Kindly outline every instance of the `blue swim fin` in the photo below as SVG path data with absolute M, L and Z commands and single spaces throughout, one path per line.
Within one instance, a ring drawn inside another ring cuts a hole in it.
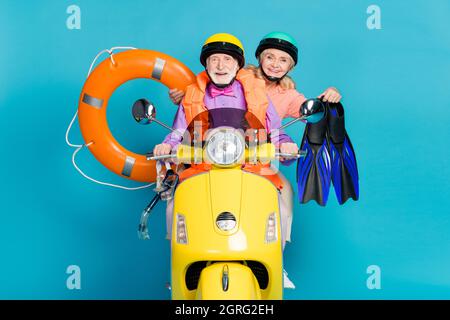
M 331 172 L 332 180 L 338 201 L 341 204 L 345 203 L 350 197 L 355 201 L 359 199 L 359 178 L 356 159 L 354 150 L 345 128 L 344 114 L 344 110 L 341 103 L 327 103 L 328 115 L 328 134 L 329 149 L 331 157 Z
M 301 144 L 301 150 L 306 151 L 306 155 L 298 159 L 297 166 L 297 174 L 298 194 L 300 203 L 305 203 L 311 200 L 315 200 L 319 204 L 323 206 L 327 203 L 331 181 L 331 162 L 326 135 L 327 131 L 327 112 L 326 111 L 323 119 L 316 123 L 309 123 L 306 126 Z

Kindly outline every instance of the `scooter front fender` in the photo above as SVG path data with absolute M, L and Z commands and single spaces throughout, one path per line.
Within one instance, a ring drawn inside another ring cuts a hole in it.
M 257 280 L 250 268 L 242 264 L 235 262 L 217 262 L 219 263 L 214 263 L 202 270 L 200 277 L 196 294 L 196 299 L 207 300 L 257 300 L 261 299 L 261 290 Z

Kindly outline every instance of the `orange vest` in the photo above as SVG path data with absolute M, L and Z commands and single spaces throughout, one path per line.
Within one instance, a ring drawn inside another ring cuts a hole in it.
M 236 80 L 242 84 L 243 89 L 248 111 L 259 120 L 260 123 L 266 126 L 266 113 L 269 103 L 265 87 L 264 80 L 256 78 L 252 72 L 241 68 L 236 75 Z M 204 101 L 206 87 L 210 80 L 205 70 L 197 75 L 196 82 L 188 86 L 182 102 L 186 117 L 186 122 L 189 124 L 199 114 L 207 110 Z

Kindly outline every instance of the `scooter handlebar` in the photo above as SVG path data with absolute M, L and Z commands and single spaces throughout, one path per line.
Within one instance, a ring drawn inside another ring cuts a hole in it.
M 299 158 L 305 156 L 307 152 L 303 150 L 301 150 L 297 153 L 275 153 L 276 158 L 277 157 L 290 158 Z
M 155 156 L 152 152 L 146 154 L 146 159 L 149 160 L 161 160 L 173 158 L 176 156 L 171 154 Z
M 255 149 L 250 147 L 246 149 L 246 154 L 245 158 L 248 160 L 261 160 L 268 161 L 273 160 L 276 158 L 298 158 L 302 157 L 306 155 L 306 151 L 301 150 L 297 153 L 285 153 L 275 152 L 275 147 L 272 143 L 267 143 L 257 147 L 255 154 Z M 160 155 L 156 156 L 151 152 L 146 154 L 146 160 L 161 160 L 176 159 L 182 162 L 188 163 L 193 161 L 198 156 L 202 157 L 203 152 L 202 148 L 195 148 L 188 146 L 184 145 L 180 145 L 176 152 L 165 155 Z

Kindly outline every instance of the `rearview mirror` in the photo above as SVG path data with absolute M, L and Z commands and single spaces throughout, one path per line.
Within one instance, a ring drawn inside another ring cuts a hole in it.
M 304 102 L 300 107 L 300 117 L 304 120 L 305 120 L 309 123 L 316 123 L 320 121 L 323 117 L 325 113 L 325 107 L 322 101 L 316 98 L 312 98 L 314 99 L 309 99 Z
M 132 114 L 135 120 L 140 124 L 146 125 L 151 123 L 156 117 L 156 111 L 155 106 L 151 102 L 146 99 L 142 98 L 143 99 L 138 99 L 133 105 L 132 110 Z

